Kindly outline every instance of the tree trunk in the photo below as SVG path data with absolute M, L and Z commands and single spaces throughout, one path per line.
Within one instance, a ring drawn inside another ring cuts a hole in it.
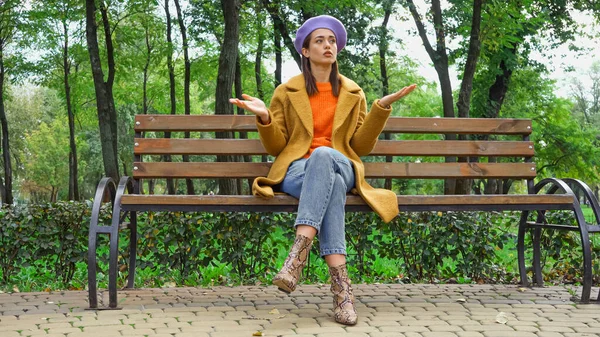
M 462 118 L 468 118 L 469 114 L 471 97 L 473 86 L 473 80 L 477 65 L 480 53 L 480 34 L 481 18 L 482 4 L 483 0 L 475 0 L 473 4 L 473 9 L 471 30 L 468 53 L 463 74 L 458 100 L 457 102 L 458 116 Z
M 436 49 L 434 50 L 427 36 L 427 33 L 420 16 L 412 0 L 407 0 L 407 4 L 415 22 L 418 31 L 427 52 L 434 65 L 439 78 L 442 95 L 443 111 L 444 117 L 450 118 L 455 117 L 451 82 L 449 76 L 448 63 L 448 59 L 446 51 L 444 26 L 443 24 L 441 8 L 439 0 L 433 0 L 431 5 L 433 14 L 433 18 L 436 36 Z M 456 179 L 446 179 L 444 183 L 444 194 L 455 194 L 456 190 L 455 187 L 456 183 Z M 445 140 L 456 140 L 456 134 L 445 134 Z M 456 157 L 445 157 L 445 162 L 456 162 Z
M 262 56 L 264 45 L 264 29 L 262 26 L 262 15 L 257 15 L 257 21 L 256 28 L 258 32 L 258 42 L 255 57 L 255 69 L 254 67 L 256 85 L 258 98 L 264 101 L 264 92 L 262 86 L 261 66 L 262 62 Z M 257 14 L 260 11 L 257 8 Z M 237 62 L 239 65 L 239 56 Z M 256 6 L 258 7 L 261 5 L 259 4 Z
M 242 99 L 243 88 L 242 81 L 242 72 L 240 59 L 239 54 L 236 61 L 236 70 L 234 87 L 235 89 L 235 97 Z M 253 181 L 250 179 L 247 180 L 247 188 L 244 188 L 243 179 L 237 179 L 238 183 L 238 192 L 243 195 L 246 189 L 250 194 Z M 239 158 L 245 162 L 252 162 L 252 157 L 248 155 Z M 245 115 L 245 110 L 239 107 L 235 110 L 237 115 Z M 247 132 L 239 132 L 239 139 L 247 139 L 248 137 Z M 260 73 L 260 66 L 258 70 Z M 260 64 L 260 59 L 258 61 Z
M 233 114 L 232 106 L 229 102 L 232 92 L 232 87 L 235 79 L 236 61 L 238 54 L 239 32 L 239 13 L 241 4 L 241 0 L 221 0 L 225 22 L 224 37 L 219 59 L 219 64 L 215 100 L 215 114 Z M 219 179 L 219 194 L 238 194 L 234 179 Z M 233 138 L 231 132 L 216 132 L 216 138 Z M 229 162 L 234 160 L 234 156 L 217 156 L 217 161 Z
M 282 83 L 282 59 L 281 36 L 279 31 L 275 25 L 273 25 L 274 40 L 275 60 L 275 88 Z
M 457 103 L 458 117 L 464 118 L 468 118 L 470 109 L 471 96 L 473 88 L 473 80 L 477 65 L 478 60 L 480 53 L 480 34 L 481 18 L 482 4 L 483 0 L 475 0 L 473 4 L 473 8 L 471 30 L 468 53 L 463 74 L 463 77 Z M 455 194 L 471 194 L 472 184 L 472 179 L 461 179 L 456 181 Z M 469 157 L 459 157 L 457 162 L 468 162 Z M 459 140 L 467 140 L 467 135 L 459 135 Z
M 286 25 L 284 21 L 281 17 L 279 13 L 279 9 L 278 4 L 274 4 L 269 0 L 263 0 L 263 4 L 269 13 L 272 19 L 274 25 L 280 34 L 284 41 L 285 46 L 288 48 L 292 56 L 298 65 L 299 69 L 301 69 L 301 57 L 295 49 L 293 41 L 290 36 Z
M 5 72 L 3 55 L 4 47 L 4 41 L 0 41 L 0 120 L 2 135 L 2 145 L 4 176 L 4 182 L 1 191 L 2 203 L 5 205 L 13 205 L 12 182 L 12 170 L 9 139 L 9 132 L 7 119 L 4 104 L 4 94 Z
M 115 104 L 114 102 L 113 87 L 115 76 L 115 71 L 114 48 L 112 41 L 112 33 L 108 17 L 108 9 L 105 2 L 101 2 L 100 10 L 101 12 L 107 57 L 108 75 L 105 83 L 107 95 L 107 100 L 111 121 L 110 125 L 115 156 L 117 159 L 117 169 L 118 167 L 118 137 L 117 116 Z
M 188 41 L 186 29 L 180 5 L 178 0 L 174 0 L 177 12 L 178 21 L 182 38 L 183 49 L 184 55 L 184 114 L 189 116 L 191 111 L 190 94 L 190 86 L 191 68 L 191 64 L 189 59 L 188 46 Z M 185 179 L 186 183 L 187 195 L 194 195 L 194 185 L 192 179 Z M 183 155 L 183 162 L 189 162 L 189 155 Z M 189 139 L 190 137 L 190 132 L 184 132 L 184 138 Z
M 382 85 L 382 97 L 389 94 L 389 81 L 387 73 L 386 56 L 388 49 L 388 34 L 387 25 L 392 12 L 392 8 L 391 3 L 387 3 L 384 12 L 384 19 L 380 28 L 379 45 L 380 66 L 380 70 Z M 385 179 L 384 188 L 390 190 L 392 189 L 392 179 L 387 178 L 389 179 Z M 384 133 L 384 140 L 391 140 L 391 134 L 389 133 Z M 393 162 L 393 156 L 386 156 L 386 162 Z
M 149 29 L 146 23 L 144 27 L 145 31 L 146 54 L 146 58 L 143 70 L 143 97 L 142 114 L 147 114 L 149 109 L 148 104 L 147 87 L 149 75 L 148 76 L 151 59 L 151 55 L 153 48 L 150 43 L 149 34 Z M 139 193 L 144 195 L 144 180 L 140 180 L 139 187 Z M 149 188 L 150 190 L 152 179 L 147 179 Z M 142 133 L 142 138 L 144 137 L 144 133 Z
M 505 60 L 502 60 L 499 65 L 501 73 L 497 75 L 494 84 L 490 87 L 488 97 L 487 103 L 485 109 L 485 117 L 490 118 L 497 118 L 507 92 L 511 76 L 512 77 L 513 69 L 509 69 Z M 505 51 L 511 53 L 508 55 L 515 56 L 516 46 L 513 49 Z
M 147 53 L 143 71 L 143 107 L 142 112 L 144 115 L 148 113 L 148 106 L 147 87 L 149 75 L 148 76 L 151 59 L 151 55 L 153 48 L 150 44 L 149 34 L 149 30 L 147 26 L 145 26 L 145 33 L 146 51 Z
M 102 69 L 97 38 L 96 7 L 94 0 L 86 0 L 86 37 L 90 59 L 95 90 L 100 136 L 105 174 L 118 182 L 119 180 L 119 173 L 117 152 L 116 113 L 114 109 L 114 102 L 112 96 L 112 82 L 114 79 L 114 62 L 110 29 L 106 27 L 105 16 L 105 9 L 103 12 L 103 18 L 105 33 L 107 39 L 106 43 L 109 62 L 109 77 L 107 82 L 104 82 L 104 74 Z
M 173 47 L 171 35 L 172 28 L 171 25 L 171 19 L 169 9 L 169 0 L 165 0 L 166 23 L 167 29 L 167 44 L 168 48 L 167 53 L 167 64 L 169 73 L 170 93 L 170 114 L 175 116 L 176 112 L 176 102 L 175 79 L 174 69 L 172 57 Z M 170 196 L 176 194 L 176 190 L 172 179 L 168 178 L 166 181 L 167 187 L 167 192 Z M 171 155 L 166 155 L 163 157 L 165 162 L 171 162 Z M 171 132 L 165 132 L 165 138 L 171 138 Z
M 68 116 L 70 148 L 69 157 L 69 183 L 68 200 L 79 200 L 78 175 L 77 150 L 76 147 L 75 136 L 74 113 L 72 107 L 69 79 L 70 71 L 70 63 L 68 57 L 68 48 L 69 44 L 67 23 L 64 17 L 63 22 L 64 45 L 63 50 L 63 72 L 66 104 Z

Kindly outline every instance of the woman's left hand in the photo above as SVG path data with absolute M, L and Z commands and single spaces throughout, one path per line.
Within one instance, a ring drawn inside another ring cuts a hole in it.
M 410 93 L 416 88 L 416 84 L 412 84 L 412 85 L 405 87 L 398 91 L 394 93 L 388 95 L 380 99 L 378 103 L 381 107 L 385 107 L 386 108 L 390 107 L 393 103 L 406 96 Z

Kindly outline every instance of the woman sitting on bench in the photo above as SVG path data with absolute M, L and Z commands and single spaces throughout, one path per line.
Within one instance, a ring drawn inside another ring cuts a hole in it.
M 320 254 L 327 263 L 331 277 L 335 320 L 341 324 L 356 325 L 357 317 L 351 285 L 346 266 L 345 211 L 346 194 L 351 191 L 360 195 L 383 220 L 388 222 L 398 214 L 397 196 L 390 190 L 372 188 L 365 180 L 363 164 L 359 158 L 371 152 L 391 112 L 391 104 L 413 91 L 417 85 L 411 85 L 375 101 L 367 115 L 365 94 L 356 83 L 338 73 L 337 54 L 345 47 L 347 36 L 344 25 L 334 17 L 323 15 L 309 19 L 298 29 L 294 43 L 297 51 L 302 57 L 302 73 L 276 88 L 269 108 L 259 99 L 243 94 L 243 100 L 232 98 L 230 102 L 255 114 L 261 141 L 268 153 L 276 157 L 267 177 L 258 177 L 253 184 L 253 194 L 267 198 L 273 197 L 275 190 L 282 191 L 299 199 L 298 214 L 295 222 L 296 238 L 280 272 L 274 277 L 273 282 L 280 290 L 289 293 L 295 290 L 314 238 L 319 234 Z

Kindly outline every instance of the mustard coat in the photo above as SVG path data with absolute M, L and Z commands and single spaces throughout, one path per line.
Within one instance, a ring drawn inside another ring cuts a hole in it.
M 375 212 L 386 222 L 391 221 L 399 212 L 396 194 L 390 190 L 373 188 L 365 180 L 364 165 L 359 157 L 370 154 L 377 141 L 378 136 L 382 131 L 391 112 L 391 109 L 384 109 L 375 102 L 372 106 L 370 112 L 366 114 L 366 98 L 361 88 L 353 81 L 341 75 L 341 86 L 334 118 L 332 132 L 332 147 L 346 156 L 353 164 L 355 175 L 355 188 L 353 192 L 358 193 Z M 268 153 L 276 157 L 267 177 L 259 177 L 254 180 L 252 189 L 255 196 L 271 198 L 275 195 L 272 186 L 282 182 L 291 163 L 301 158 L 308 152 L 313 136 L 313 116 L 303 76 L 302 74 L 292 78 L 287 82 L 277 87 L 272 98 L 269 110 L 271 122 L 264 126 L 257 117 L 257 126 L 262 143 Z

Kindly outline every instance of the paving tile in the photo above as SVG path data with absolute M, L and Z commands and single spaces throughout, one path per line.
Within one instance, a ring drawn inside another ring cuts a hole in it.
M 598 306 L 594 304 L 583 305 L 571 302 L 569 290 L 563 287 L 529 288 L 522 293 L 513 285 L 362 284 L 354 284 L 359 323 L 349 328 L 333 321 L 329 284 L 301 284 L 292 295 L 283 294 L 272 286 L 142 289 L 119 291 L 119 304 L 123 310 L 87 310 L 87 291 L 69 292 L 0 294 L 0 337 L 22 337 L 18 330 L 32 336 L 67 337 L 89 337 L 114 335 L 170 337 L 247 337 L 257 331 L 263 331 L 265 336 L 324 337 L 334 336 L 345 337 L 494 337 L 499 336 L 534 337 L 600 337 L 600 318 L 597 314 Z M 495 320 L 499 312 L 505 312 L 509 320 L 506 324 L 498 324 Z M 109 294 L 103 289 L 99 294 L 99 302 L 103 305 Z M 593 288 L 592 297 L 597 297 L 598 288 Z M 276 308 L 279 314 L 271 313 Z

